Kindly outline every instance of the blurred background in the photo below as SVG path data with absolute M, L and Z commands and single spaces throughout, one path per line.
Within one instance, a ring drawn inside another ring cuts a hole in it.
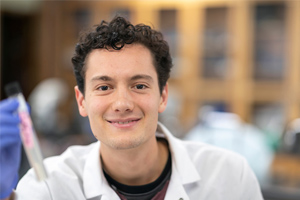
M 90 131 L 88 120 L 79 116 L 74 96 L 73 89 L 76 84 L 72 69 L 71 59 L 80 31 L 105 20 L 109 21 L 116 15 L 124 16 L 134 24 L 143 23 L 162 31 L 171 48 L 174 66 L 169 83 L 170 87 L 169 103 L 166 111 L 160 116 L 160 120 L 170 129 L 175 136 L 184 140 L 203 141 L 217 146 L 235 151 L 246 158 L 259 180 L 265 199 L 276 200 L 285 200 L 300 199 L 300 44 L 300 0 L 179 0 L 85 1 L 1 0 L 1 99 L 6 98 L 3 88 L 6 83 L 16 80 L 20 82 L 25 96 L 30 103 L 32 117 L 41 142 L 41 147 L 45 157 L 59 154 L 69 146 L 75 144 L 87 144 L 96 140 Z M 20 175 L 21 177 L 29 167 L 24 155 Z

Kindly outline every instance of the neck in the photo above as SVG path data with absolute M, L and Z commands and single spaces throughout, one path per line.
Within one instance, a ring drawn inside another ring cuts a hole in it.
M 168 147 L 166 143 L 162 141 L 157 141 L 154 134 L 153 138 L 144 145 L 131 149 L 121 150 L 113 149 L 101 144 L 101 159 L 103 168 L 107 174 L 120 183 L 127 185 L 144 185 L 152 182 L 156 180 L 162 172 L 166 164 L 168 157 Z

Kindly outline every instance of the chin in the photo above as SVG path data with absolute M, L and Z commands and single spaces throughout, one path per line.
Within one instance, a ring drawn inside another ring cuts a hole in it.
M 140 146 L 143 142 L 143 139 L 141 138 L 118 138 L 118 139 L 107 141 L 106 145 L 109 146 L 114 149 L 119 150 L 124 150 L 136 148 Z

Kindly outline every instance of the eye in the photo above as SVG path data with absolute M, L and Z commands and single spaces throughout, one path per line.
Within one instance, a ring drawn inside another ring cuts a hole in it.
M 148 86 L 141 84 L 139 84 L 135 86 L 135 88 L 141 90 L 142 89 L 146 89 L 147 87 Z
M 110 87 L 108 86 L 101 86 L 97 88 L 98 90 L 102 91 L 106 91 L 110 89 Z

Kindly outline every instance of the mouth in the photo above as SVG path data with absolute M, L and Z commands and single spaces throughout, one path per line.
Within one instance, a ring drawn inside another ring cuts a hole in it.
M 140 120 L 138 119 L 134 120 L 130 120 L 124 121 L 125 120 L 120 121 L 116 120 L 112 121 L 106 120 L 110 123 L 123 124 L 127 124 L 138 121 Z
M 134 125 L 141 119 L 138 118 L 134 118 L 136 119 L 121 119 L 109 120 L 105 120 L 114 126 L 118 127 L 119 128 L 123 128 L 127 127 L 126 128 L 130 127 Z

